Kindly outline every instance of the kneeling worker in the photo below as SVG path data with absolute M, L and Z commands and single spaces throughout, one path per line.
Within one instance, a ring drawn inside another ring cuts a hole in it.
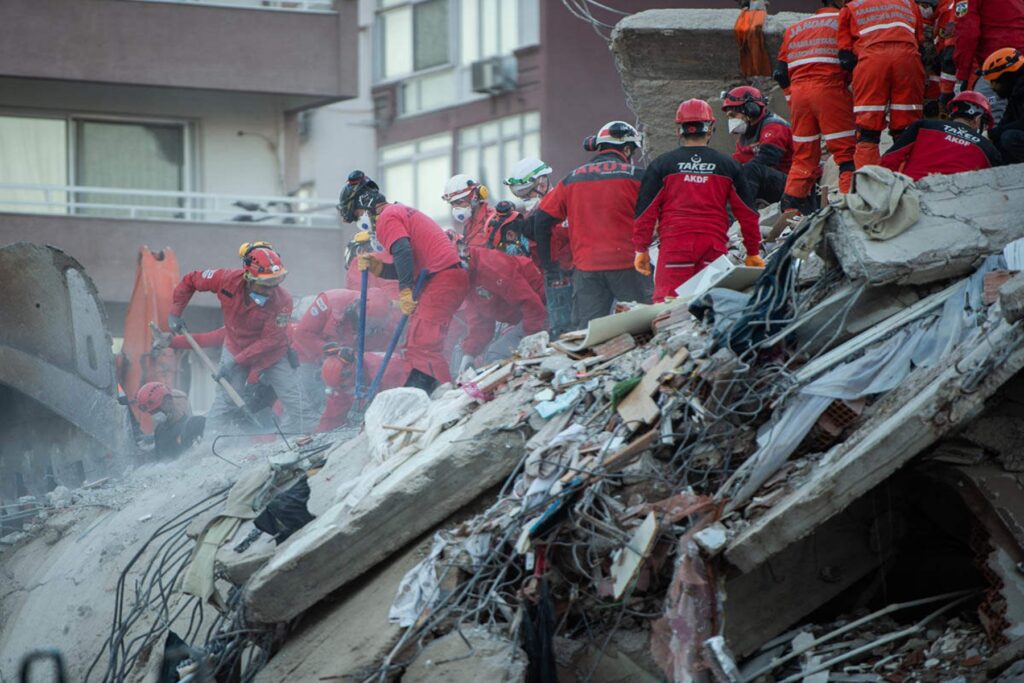
M 154 418 L 154 452 L 159 457 L 172 457 L 179 454 L 201 439 L 205 426 L 205 417 L 192 415 L 187 395 L 180 390 L 172 389 L 162 382 L 150 382 L 141 386 L 136 395 L 136 401 L 139 408 Z
M 675 295 L 675 289 L 728 250 L 729 208 L 739 221 L 747 255 L 745 263 L 749 266 L 764 267 L 764 262 L 759 255 L 760 236 L 759 217 L 742 199 L 747 190 L 739 162 L 707 146 L 714 132 L 714 113 L 706 100 L 690 99 L 680 104 L 676 114 L 681 146 L 663 154 L 653 161 L 646 171 L 637 201 L 633 241 L 636 253 L 634 266 L 639 273 L 650 275 L 651 263 L 648 251 L 657 224 L 660 245 L 655 282 L 654 302 L 660 302 Z

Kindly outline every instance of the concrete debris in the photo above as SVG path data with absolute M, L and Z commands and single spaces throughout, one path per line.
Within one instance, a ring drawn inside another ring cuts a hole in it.
M 453 631 L 426 646 L 413 664 L 403 674 L 402 681 L 409 683 L 432 683 L 438 681 L 449 683 L 476 683 L 480 681 L 492 681 L 496 683 L 525 683 L 528 663 L 525 653 L 511 640 L 494 634 L 481 626 Z

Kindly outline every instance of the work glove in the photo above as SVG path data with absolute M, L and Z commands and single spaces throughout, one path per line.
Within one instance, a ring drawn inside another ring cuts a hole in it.
M 151 353 L 157 354 L 170 347 L 172 342 L 172 334 L 156 330 L 154 330 L 151 345 Z
M 410 317 L 415 310 L 418 302 L 413 297 L 413 291 L 409 288 L 404 288 L 400 290 L 399 297 L 399 307 L 403 315 Z
M 168 316 L 168 326 L 171 331 L 179 334 L 183 332 L 186 328 L 184 321 L 180 316 L 172 314 Z
M 744 265 L 749 267 L 762 268 L 766 267 L 765 261 L 758 255 L 748 255 L 745 260 Z
M 224 355 L 221 360 L 221 363 L 215 376 L 215 380 L 218 381 L 221 379 L 230 379 L 230 375 L 231 373 L 237 365 L 234 359 L 229 355 Z
M 372 255 L 362 254 L 358 256 L 357 266 L 360 271 L 368 271 L 378 277 L 382 274 L 384 267 L 384 263 Z
M 852 51 L 844 50 L 839 50 L 838 57 L 841 68 L 848 71 L 853 71 L 858 61 L 858 59 Z
M 648 251 L 635 252 L 634 265 L 635 270 L 645 276 L 649 276 L 652 274 L 650 257 Z

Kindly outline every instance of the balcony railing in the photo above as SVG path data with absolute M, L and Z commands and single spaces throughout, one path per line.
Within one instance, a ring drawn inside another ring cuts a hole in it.
M 157 2 L 173 4 L 183 4 L 261 10 L 323 13 L 331 13 L 335 11 L 334 0 L 131 0 L 142 2 Z
M 335 228 L 339 226 L 335 200 L 291 197 L 224 195 L 190 192 L 152 191 L 115 188 L 30 184 L 0 184 L 0 212 L 83 216 L 135 220 L 175 221 L 213 223 L 260 223 L 268 225 L 291 225 L 316 228 Z

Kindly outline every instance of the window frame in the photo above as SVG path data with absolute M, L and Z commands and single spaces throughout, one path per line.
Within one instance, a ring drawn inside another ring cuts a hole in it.
M 420 76 L 451 69 L 457 66 L 456 52 L 457 40 L 454 33 L 458 29 L 457 12 L 460 0 L 445 0 L 447 7 L 448 33 L 447 60 L 443 63 L 417 70 L 415 63 L 415 34 L 416 30 L 414 5 L 421 4 L 433 0 L 400 0 L 386 4 L 384 0 L 376 0 L 374 9 L 373 30 L 373 75 L 374 85 L 382 85 L 398 83 L 415 76 Z M 384 23 L 380 19 L 383 14 L 409 6 L 411 13 L 412 36 L 409 35 L 412 66 L 412 71 L 387 77 L 384 72 L 384 61 L 386 46 Z
M 449 167 L 449 174 L 451 174 L 452 154 L 456 141 L 456 134 L 450 130 L 379 147 L 377 151 L 377 166 L 379 179 L 383 179 L 388 169 L 394 167 L 411 163 L 412 169 L 413 192 L 414 198 L 393 198 L 388 187 L 384 186 L 383 191 L 390 201 L 403 200 L 413 202 L 421 205 L 421 189 L 419 185 L 418 165 L 421 161 L 442 158 L 447 159 Z M 413 145 L 413 153 L 407 157 L 385 161 L 384 156 L 386 150 L 409 145 Z M 447 145 L 443 146 L 438 144 L 437 148 L 424 152 L 420 151 L 420 145 L 427 140 L 447 138 Z M 448 178 L 440 179 L 436 194 L 440 196 L 443 192 L 443 184 Z M 443 216 L 435 216 L 428 214 L 432 219 L 441 220 Z M 413 207 L 422 210 L 421 206 Z
M 522 141 L 530 134 L 537 134 L 537 156 L 540 157 L 542 124 L 539 109 L 506 116 L 455 130 L 454 151 L 456 166 L 459 172 L 477 176 L 482 168 L 483 150 L 487 147 L 496 146 L 498 153 L 499 178 L 479 178 L 490 188 L 492 197 L 496 200 L 515 198 L 503 183 L 506 172 L 515 162 L 527 155 L 522 148 Z M 472 149 L 477 151 L 478 168 L 468 169 L 463 167 L 462 160 L 464 151 Z M 480 130 L 486 125 L 496 125 L 498 132 L 493 141 L 481 142 Z M 505 159 L 505 144 L 515 141 L 520 141 L 520 150 L 519 157 L 512 159 Z M 511 119 L 519 119 L 518 131 L 513 134 L 502 134 L 502 124 Z M 476 142 L 464 142 L 464 137 L 470 129 L 475 129 L 477 133 Z M 535 125 L 527 125 L 527 117 L 535 118 Z

